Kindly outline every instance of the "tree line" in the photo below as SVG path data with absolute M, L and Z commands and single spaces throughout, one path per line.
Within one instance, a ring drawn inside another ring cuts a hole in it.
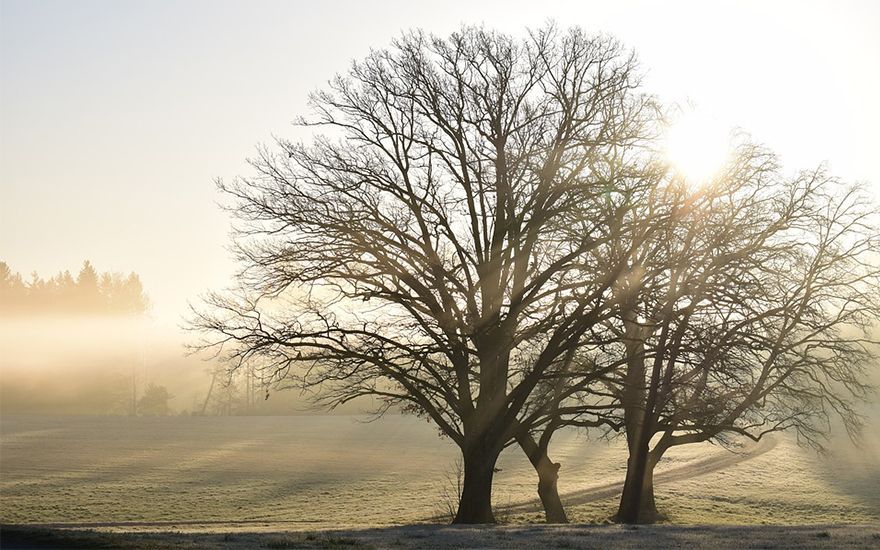
M 256 369 L 264 380 L 303 388 L 330 408 L 370 395 L 381 403 L 378 414 L 393 408 L 427 418 L 461 450 L 464 473 L 455 523 L 494 523 L 491 498 L 496 461 L 506 447 L 520 447 L 537 471 L 538 493 L 550 523 L 568 520 L 556 486 L 561 466 L 549 454 L 553 435 L 565 426 L 622 434 L 630 454 L 616 520 L 629 523 L 657 520 L 652 472 L 670 447 L 709 441 L 729 445 L 788 429 L 818 448 L 835 417 L 854 435 L 861 426 L 855 405 L 870 394 L 865 372 L 877 363 L 878 343 L 869 333 L 880 318 L 880 232 L 869 192 L 839 181 L 822 168 L 788 174 L 774 154 L 742 132 L 734 135 L 731 159 L 706 181 L 692 181 L 663 158 L 661 141 L 671 110 L 643 90 L 635 56 L 611 38 L 548 25 L 520 38 L 469 26 L 444 39 L 414 30 L 355 64 L 309 98 L 312 114 L 297 121 L 314 134 L 300 143 L 283 140 L 258 150 L 251 176 L 217 182 L 237 219 L 235 252 L 242 266 L 234 291 L 212 293 L 192 319 L 205 338 L 194 346 L 219 352 L 233 370 Z
M 19 273 L 13 271 L 7 263 L 0 261 L 0 313 L 10 315 L 63 314 L 144 314 L 150 305 L 139 276 L 134 271 L 127 275 L 113 272 L 99 273 L 87 259 L 75 277 L 66 270 L 44 280 L 34 271 L 27 282 Z

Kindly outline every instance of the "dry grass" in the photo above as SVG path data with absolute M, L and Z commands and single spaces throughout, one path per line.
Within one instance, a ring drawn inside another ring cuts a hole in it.
M 423 422 L 409 417 L 392 417 L 367 425 L 348 417 L 172 418 L 161 419 L 99 418 L 3 418 L 0 427 L 0 520 L 9 523 L 78 523 L 113 530 L 301 530 L 398 525 L 419 522 L 436 515 L 457 456 L 455 449 Z M 772 451 L 718 472 L 657 485 L 658 503 L 673 523 L 776 524 L 880 523 L 880 465 L 871 454 L 819 458 L 783 437 Z M 552 448 L 553 458 L 562 462 L 560 489 L 563 495 L 620 480 L 626 459 L 622 445 L 586 441 L 576 433 L 561 433 Z M 508 523 L 542 523 L 544 513 L 536 506 L 505 513 L 505 505 L 532 500 L 537 480 L 526 459 L 513 447 L 501 458 L 494 497 Z M 569 515 L 575 522 L 600 523 L 612 514 L 617 501 L 613 495 L 603 499 L 569 504 Z M 688 446 L 675 451 L 660 465 L 660 472 L 684 467 L 728 451 L 710 446 Z

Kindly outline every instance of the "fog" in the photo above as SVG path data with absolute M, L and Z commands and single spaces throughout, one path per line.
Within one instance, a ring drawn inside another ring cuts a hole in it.
M 170 395 L 168 414 L 200 413 L 204 409 L 206 414 L 312 414 L 317 411 L 296 391 L 271 391 L 267 400 L 266 392 L 255 386 L 250 406 L 241 405 L 243 384 L 236 382 L 230 388 L 225 367 L 208 357 L 188 355 L 185 344 L 193 335 L 178 327 L 169 327 L 147 317 L 26 316 L 0 319 L 0 414 L 5 415 L 126 415 L 132 412 L 132 393 L 138 400 L 150 384 L 166 387 Z M 214 370 L 219 371 L 210 404 L 204 404 Z M 236 401 L 235 406 L 223 408 L 219 402 L 224 399 Z
M 832 457 L 845 463 L 851 477 L 855 479 L 873 480 L 875 484 L 880 483 L 877 477 L 880 460 L 880 394 L 880 365 L 875 365 L 869 373 L 869 379 L 876 389 L 868 401 L 858 405 L 857 410 L 864 415 L 864 427 L 855 443 L 850 439 L 839 422 L 832 421 L 831 434 L 827 447 Z
M 2 367 L 2 414 L 125 414 L 130 410 L 132 389 L 150 382 L 166 386 L 173 396 L 173 408 L 178 409 L 189 408 L 194 398 L 207 390 L 206 364 L 184 356 L 180 338 L 172 332 L 162 329 L 148 320 L 134 318 L 66 317 L 27 317 L 0 321 L 0 346 L 4 351 Z
M 19 318 L 0 319 L 0 415 L 131 415 L 132 393 L 139 399 L 149 384 L 165 386 L 170 394 L 169 414 L 199 414 L 204 408 L 206 414 L 257 414 L 262 415 L 319 414 L 328 412 L 317 408 L 295 389 L 278 390 L 270 387 L 268 400 L 265 389 L 255 386 L 251 405 L 225 409 L 215 402 L 227 398 L 242 400 L 243 383 L 239 380 L 228 386 L 229 375 L 222 364 L 204 354 L 189 355 L 185 346 L 197 337 L 181 327 L 167 326 L 148 317 L 27 316 Z M 880 402 L 876 393 L 868 401 L 858 406 L 865 418 L 865 428 L 856 444 L 851 441 L 840 424 L 833 421 L 828 448 L 835 455 L 857 465 L 865 462 L 880 463 Z M 362 400 L 334 412 L 348 414 L 370 411 L 372 402 Z M 205 401 L 214 370 L 219 372 L 211 403 L 206 408 Z M 880 387 L 880 365 L 869 372 L 873 385 Z

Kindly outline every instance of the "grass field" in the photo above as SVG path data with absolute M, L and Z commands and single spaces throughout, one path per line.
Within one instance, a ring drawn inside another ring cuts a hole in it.
M 297 417 L 180 417 L 158 418 L 95 417 L 5 417 L 0 420 L 0 522 L 18 524 L 73 524 L 113 530 L 223 530 L 255 531 L 378 527 L 427 521 L 443 510 L 443 493 L 458 453 L 426 423 L 411 417 L 389 416 L 371 424 L 351 416 L 301 416 Z M 880 466 L 873 452 L 836 454 L 823 458 L 798 447 L 789 436 L 780 436 L 760 449 L 745 447 L 740 458 L 712 445 L 688 446 L 672 451 L 658 468 L 657 502 L 673 523 L 774 524 L 880 524 Z M 586 439 L 581 433 L 559 433 L 551 451 L 554 459 L 563 463 L 559 487 L 574 522 L 603 522 L 615 509 L 618 482 L 624 474 L 625 456 L 621 443 Z M 511 523 L 542 521 L 540 509 L 531 504 L 537 479 L 517 448 L 511 448 L 502 456 L 494 496 L 501 520 Z

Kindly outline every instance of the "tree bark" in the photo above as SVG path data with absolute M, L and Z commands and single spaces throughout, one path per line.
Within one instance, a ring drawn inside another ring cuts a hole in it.
M 628 463 L 627 475 L 617 514 L 615 518 L 617 522 L 630 524 L 637 523 L 653 523 L 661 517 L 656 507 L 654 495 L 653 476 L 654 468 L 660 459 L 650 452 L 640 471 L 637 465 L 636 455 L 631 454 Z M 640 490 L 636 485 L 641 484 Z
M 477 524 L 496 523 L 491 505 L 492 485 L 496 462 L 500 453 L 481 449 L 465 452 L 463 456 L 464 468 L 464 477 L 458 510 L 452 524 Z
M 557 484 L 560 464 L 552 462 L 549 457 L 546 449 L 538 445 L 529 433 L 519 433 L 516 438 L 518 443 L 529 459 L 539 477 L 537 492 L 545 512 L 546 523 L 568 523 L 568 519 L 559 495 Z

